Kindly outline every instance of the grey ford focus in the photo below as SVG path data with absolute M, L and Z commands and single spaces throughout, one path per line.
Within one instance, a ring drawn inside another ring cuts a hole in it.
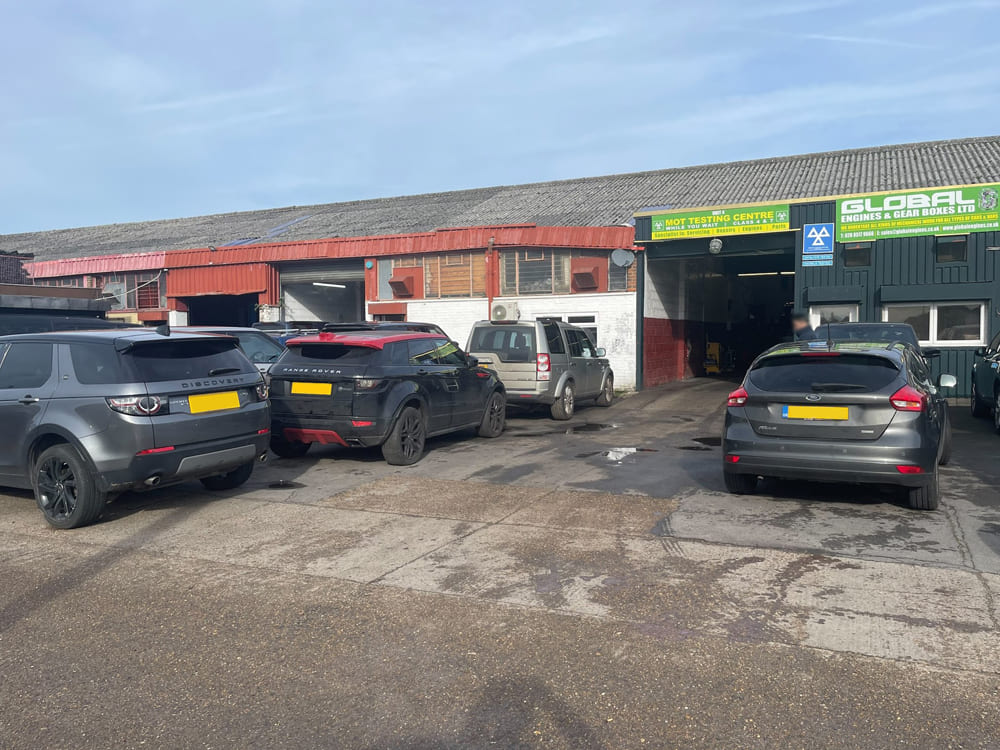
M 750 367 L 741 387 L 729 394 L 723 439 L 723 469 L 727 490 L 737 494 L 753 493 L 760 477 L 894 485 L 905 488 L 911 508 L 930 510 L 937 508 L 939 496 L 937 466 L 949 461 L 951 436 L 947 404 L 941 390 L 956 385 L 954 375 L 942 374 L 934 384 L 924 359 L 912 346 L 897 342 L 813 341 L 776 346 L 758 357 Z

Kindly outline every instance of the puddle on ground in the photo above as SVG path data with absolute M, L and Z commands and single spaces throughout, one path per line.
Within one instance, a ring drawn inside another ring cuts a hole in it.
M 680 450 L 693 451 L 711 451 L 711 447 L 700 445 L 688 445 L 684 446 L 680 446 L 676 447 Z
M 705 446 L 714 446 L 716 447 L 721 446 L 722 441 L 721 437 L 715 436 L 708 437 L 703 437 L 693 438 L 694 442 L 699 443 Z
M 620 462 L 627 457 L 639 453 L 647 453 L 658 452 L 658 449 L 626 447 L 627 448 L 614 448 L 602 451 L 595 451 L 576 455 L 576 458 L 587 458 L 597 456 L 602 456 L 611 461 Z
M 307 485 L 293 481 L 281 479 L 277 481 L 269 484 L 267 488 L 274 489 L 296 489 L 303 488 Z
M 620 426 L 616 424 L 608 424 L 586 423 L 587 424 L 573 425 L 564 430 L 566 434 L 593 432 L 597 432 L 615 429 Z
M 668 415 L 659 419 L 658 421 L 671 424 L 682 423 L 690 423 L 695 421 L 694 417 L 675 415 Z

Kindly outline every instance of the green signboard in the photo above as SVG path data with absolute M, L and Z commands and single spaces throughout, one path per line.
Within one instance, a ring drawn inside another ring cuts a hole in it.
M 1000 209 L 998 205 L 1000 185 L 990 184 L 971 187 L 934 190 L 911 190 L 838 200 L 836 208 L 836 241 L 841 242 L 869 241 L 881 239 L 948 233 L 956 234 L 1000 229 Z
M 652 216 L 652 240 L 664 240 L 787 231 L 789 230 L 789 204 L 777 205 L 665 213 Z

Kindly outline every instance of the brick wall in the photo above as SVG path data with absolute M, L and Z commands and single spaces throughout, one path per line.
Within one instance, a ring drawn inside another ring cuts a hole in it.
M 702 364 L 704 359 L 703 328 L 701 323 L 692 321 L 645 317 L 644 322 L 644 384 L 648 387 L 704 374 Z M 690 354 L 688 350 L 689 343 L 691 347 Z

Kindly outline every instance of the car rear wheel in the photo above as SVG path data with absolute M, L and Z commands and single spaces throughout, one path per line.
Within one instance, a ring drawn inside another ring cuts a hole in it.
M 758 483 L 758 476 L 750 474 L 740 474 L 724 473 L 724 477 L 725 485 L 728 491 L 733 494 L 751 494 L 756 490 Z
M 411 465 L 419 461 L 423 454 L 426 440 L 426 429 L 423 417 L 419 409 L 412 407 L 405 407 L 399 417 L 392 431 L 382 447 L 382 452 L 385 459 L 390 465 Z
M 57 528 L 66 529 L 74 528 L 92 523 L 98 519 L 106 503 L 106 495 L 98 490 L 95 478 L 78 452 L 71 445 L 59 444 L 51 447 L 42 452 L 35 464 L 33 475 L 33 486 L 36 502 L 49 524 Z
M 908 489 L 908 503 L 910 508 L 917 510 L 934 510 L 938 508 L 939 502 L 939 494 L 938 475 L 935 470 L 931 482 L 927 485 Z
M 975 375 L 973 374 L 970 399 L 971 415 L 975 418 L 980 418 L 986 416 L 988 412 L 987 407 L 982 404 L 975 383 Z
M 217 491 L 233 489 L 242 485 L 249 479 L 254 469 L 254 462 L 249 462 L 225 474 L 207 477 L 201 479 L 202 484 L 208 489 L 213 491 Z
M 614 399 L 614 379 L 612 374 L 609 374 L 606 379 L 604 386 L 600 395 L 596 401 L 596 405 L 603 407 L 610 407 Z
M 563 421 L 571 419 L 575 412 L 575 392 L 573 383 L 569 382 L 564 386 L 562 394 L 551 406 L 550 412 L 553 419 Z
M 272 437 L 270 444 L 271 451 L 280 457 L 285 458 L 296 458 L 304 456 L 309 450 L 311 443 L 296 441 L 290 441 L 275 437 Z
M 949 420 L 945 422 L 945 427 L 942 439 L 942 444 L 941 455 L 939 461 L 939 465 L 947 465 L 950 460 L 952 452 L 952 428 Z
M 505 426 L 506 408 L 506 397 L 501 391 L 495 391 L 488 399 L 478 433 L 480 437 L 489 438 L 496 438 L 502 434 Z

